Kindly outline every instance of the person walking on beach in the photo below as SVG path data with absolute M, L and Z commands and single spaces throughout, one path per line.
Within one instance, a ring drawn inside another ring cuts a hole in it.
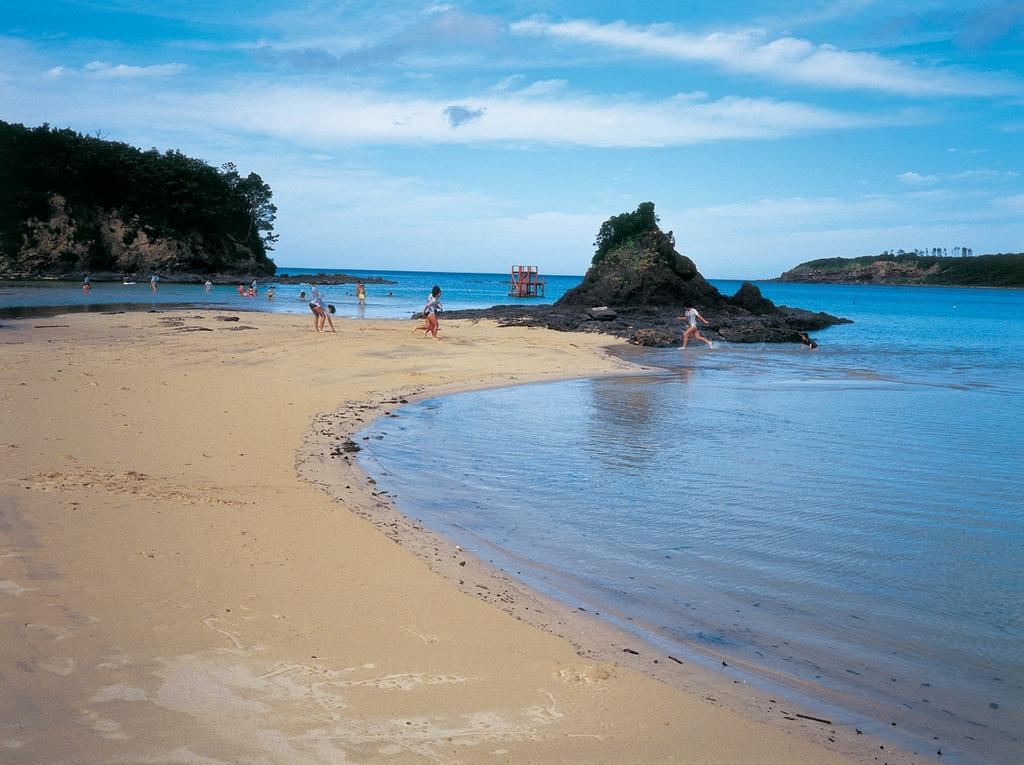
M 440 301 L 441 289 L 438 285 L 434 285 L 423 310 L 424 324 L 414 329 L 413 333 L 420 330 L 424 331 L 424 338 L 429 334 L 436 340 L 438 340 L 438 315 L 443 309 L 442 305 Z
M 689 305 L 686 309 L 683 316 L 676 317 L 679 320 L 685 320 L 689 323 L 682 336 L 682 348 L 686 348 L 691 337 L 693 337 L 707 344 L 709 348 L 713 348 L 712 342 L 703 336 L 700 332 L 697 324 L 698 320 L 705 325 L 709 322 L 693 307 Z
M 157 291 L 157 287 L 159 280 L 159 276 L 156 274 L 152 274 L 150 281 L 151 291 L 155 294 Z

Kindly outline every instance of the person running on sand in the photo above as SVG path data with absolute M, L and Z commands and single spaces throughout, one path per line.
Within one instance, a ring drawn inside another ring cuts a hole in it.
M 700 332 L 697 324 L 698 320 L 705 325 L 709 322 L 692 306 L 686 308 L 683 316 L 675 317 L 679 320 L 685 320 L 689 323 L 682 336 L 682 348 L 686 348 L 691 337 L 693 337 L 707 344 L 709 348 L 713 348 L 712 342 L 703 336 Z
M 800 333 L 800 339 L 802 346 L 809 351 L 813 351 L 817 349 L 818 345 L 816 341 L 810 338 L 807 333 Z
M 441 290 L 439 286 L 435 285 L 432 289 L 430 297 L 429 297 L 423 310 L 424 324 L 414 329 L 413 333 L 420 330 L 424 331 L 424 338 L 429 334 L 436 340 L 438 340 L 438 315 L 443 309 L 442 305 L 440 301 Z

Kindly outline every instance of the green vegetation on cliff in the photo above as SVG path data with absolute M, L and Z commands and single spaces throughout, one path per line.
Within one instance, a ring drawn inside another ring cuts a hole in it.
M 139 273 L 241 273 L 270 276 L 277 269 L 267 253 L 276 239 L 272 227 L 276 213 L 270 187 L 254 172 L 243 178 L 232 164 L 219 169 L 176 151 L 144 151 L 123 143 L 82 135 L 69 129 L 31 128 L 0 121 L 0 277 L 70 276 L 88 272 Z
M 964 257 L 931 256 L 912 253 L 884 254 L 854 258 L 830 258 L 807 261 L 784 273 L 779 277 L 780 281 L 801 282 L 947 285 L 954 286 L 1024 287 L 1024 254 L 994 254 Z

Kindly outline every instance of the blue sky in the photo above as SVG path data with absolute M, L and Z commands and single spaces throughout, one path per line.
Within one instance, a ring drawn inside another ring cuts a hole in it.
M 451 2 L 311 2 L 275 0 L 0 0 L 0 119 L 32 126 L 45 123 L 162 150 L 174 147 L 217 166 L 228 161 L 260 174 L 274 189 L 280 240 L 273 255 L 279 266 L 505 272 L 515 262 L 539 265 L 543 273 L 585 272 L 601 221 L 653 200 L 663 225 L 708 278 L 762 278 L 811 258 L 875 254 L 885 249 L 969 246 L 975 253 L 1024 251 L 1024 1 L 836 0 L 816 2 Z

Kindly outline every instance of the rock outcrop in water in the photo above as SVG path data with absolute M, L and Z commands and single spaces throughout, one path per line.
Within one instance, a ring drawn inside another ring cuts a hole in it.
M 738 342 L 799 342 L 799 334 L 850 321 L 823 313 L 773 305 L 754 284 L 744 283 L 732 298 L 724 295 L 700 274 L 694 262 L 676 251 L 673 234 L 660 231 L 652 203 L 644 203 L 634 212 L 610 218 L 599 231 L 597 253 L 581 284 L 565 293 L 553 306 L 498 306 L 489 309 L 449 312 L 448 317 L 491 318 L 508 325 L 544 326 L 555 330 L 601 332 L 615 335 L 641 345 L 666 346 L 680 343 L 682 325 L 678 318 L 688 306 L 696 307 L 709 323 L 702 331 L 710 338 Z

